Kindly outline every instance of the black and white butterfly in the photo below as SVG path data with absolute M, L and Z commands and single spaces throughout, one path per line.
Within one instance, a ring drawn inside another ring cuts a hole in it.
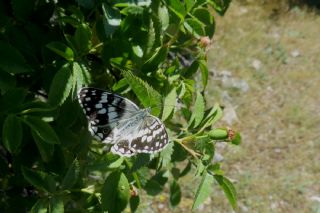
M 165 126 L 160 120 L 160 119 L 150 114 L 150 108 L 141 109 L 134 103 L 128 99 L 116 94 L 108 92 L 104 90 L 94 88 L 84 87 L 78 93 L 78 99 L 80 104 L 83 109 L 88 121 L 89 130 L 94 137 L 104 143 L 112 145 L 111 150 L 112 152 L 121 156 L 131 156 L 140 153 L 155 153 L 161 151 L 168 143 L 168 135 Z

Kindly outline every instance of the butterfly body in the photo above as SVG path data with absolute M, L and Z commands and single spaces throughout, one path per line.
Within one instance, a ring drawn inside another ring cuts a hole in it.
M 78 100 L 88 120 L 89 132 L 98 140 L 104 143 L 112 145 L 111 150 L 112 152 L 122 156 L 131 156 L 140 153 L 154 153 L 162 150 L 168 143 L 168 136 L 164 125 L 160 120 L 160 119 L 150 114 L 150 108 L 141 109 L 130 100 L 119 95 L 95 88 L 82 88 L 78 93 Z

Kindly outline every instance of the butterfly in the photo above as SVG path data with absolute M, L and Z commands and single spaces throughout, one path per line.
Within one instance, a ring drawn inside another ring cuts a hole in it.
M 88 120 L 88 128 L 92 135 L 94 137 L 98 140 L 111 145 L 111 152 L 112 152 L 121 156 L 132 156 L 141 153 L 155 153 L 161 151 L 169 142 L 167 131 L 160 119 L 150 114 L 151 108 L 141 109 L 134 103 L 130 100 L 117 94 L 96 88 L 84 87 L 79 90 L 78 95 L 79 102 Z

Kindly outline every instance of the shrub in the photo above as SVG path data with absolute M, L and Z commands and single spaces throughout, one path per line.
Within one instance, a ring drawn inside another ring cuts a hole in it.
M 208 71 L 206 63 L 206 46 L 213 35 L 215 23 L 212 14 L 212 9 L 223 15 L 229 4 L 229 0 L 187 1 L 172 0 L 164 1 L 88 1 L 84 0 L 68 1 L 49 1 L 13 0 L 9 2 L 1 1 L 0 80 L 0 121 L 2 132 L 0 155 L 1 212 L 52 212 L 75 211 L 94 212 L 99 211 L 120 212 L 129 206 L 133 212 L 139 206 L 139 191 L 143 190 L 150 195 L 156 196 L 165 188 L 169 188 L 171 207 L 178 205 L 181 199 L 181 192 L 179 178 L 193 171 L 200 181 L 195 195 L 193 209 L 197 208 L 211 193 L 214 180 L 221 186 L 232 206 L 236 207 L 236 195 L 232 183 L 224 176 L 219 163 L 213 163 L 215 144 L 220 141 L 227 141 L 237 145 L 240 141 L 240 135 L 228 129 L 218 128 L 212 129 L 212 125 L 221 117 L 222 111 L 218 104 L 213 106 L 205 102 L 205 92 L 208 82 Z M 77 92 L 83 85 L 89 85 L 115 92 L 129 98 L 144 107 L 152 107 L 152 113 L 163 120 L 169 133 L 171 143 L 161 152 L 153 155 L 141 154 L 128 158 L 118 156 L 104 150 L 103 144 L 92 139 L 87 128 L 87 122 L 77 101 Z

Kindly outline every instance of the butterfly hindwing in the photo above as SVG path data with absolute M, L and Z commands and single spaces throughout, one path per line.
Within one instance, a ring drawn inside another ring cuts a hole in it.
M 159 151 L 163 149 L 168 143 L 168 135 L 164 126 L 161 121 L 157 118 L 153 116 L 149 115 L 144 120 L 136 134 L 130 135 L 119 140 L 111 149 L 112 152 L 121 155 L 125 156 L 129 156 L 133 155 L 137 153 L 154 153 Z
M 79 102 L 88 120 L 89 126 L 89 130 L 94 137 L 98 140 L 108 144 L 112 144 L 111 151 L 116 154 L 123 156 L 131 156 L 140 153 L 154 153 L 163 149 L 168 143 L 168 136 L 164 124 L 156 117 L 149 114 L 151 110 L 147 109 L 139 109 L 138 106 L 128 99 L 116 94 L 94 88 L 83 88 L 79 91 L 78 96 Z

